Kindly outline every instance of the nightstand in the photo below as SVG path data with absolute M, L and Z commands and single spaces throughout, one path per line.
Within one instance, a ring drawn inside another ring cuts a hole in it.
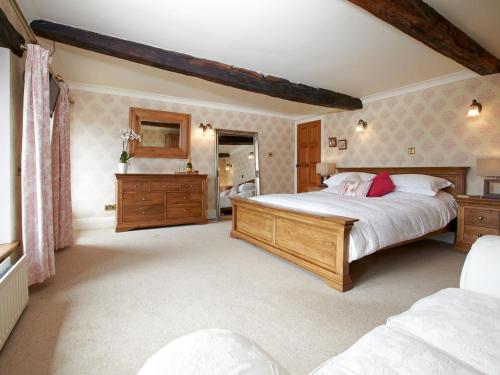
M 483 198 L 479 196 L 469 196 L 467 197 L 457 197 L 458 209 L 458 214 L 457 233 L 455 241 L 455 248 L 460 251 L 465 252 L 469 251 L 471 246 L 476 239 L 484 235 L 500 235 L 500 200 Z
M 322 184 L 320 185 L 310 185 L 308 191 L 311 192 L 320 191 L 328 187 L 326 184 Z

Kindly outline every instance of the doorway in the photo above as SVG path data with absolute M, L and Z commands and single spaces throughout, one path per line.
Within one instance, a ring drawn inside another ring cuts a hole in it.
M 216 147 L 215 151 L 216 163 L 216 198 L 217 202 L 216 206 L 218 219 L 230 219 L 232 216 L 232 211 L 231 198 L 236 196 L 246 198 L 252 197 L 260 194 L 259 152 L 258 147 L 258 133 L 227 130 L 216 129 Z
M 312 186 L 316 186 L 320 185 L 320 176 L 316 172 L 316 164 L 321 161 L 321 120 L 299 124 L 297 127 L 297 162 L 296 166 L 297 170 L 297 193 L 308 192 Z

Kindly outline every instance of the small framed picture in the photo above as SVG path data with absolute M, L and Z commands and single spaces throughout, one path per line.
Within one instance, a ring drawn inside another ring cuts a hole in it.
M 327 139 L 329 140 L 328 141 L 329 147 L 337 147 L 337 138 L 335 137 L 331 137 Z
M 345 139 L 341 139 L 343 140 L 338 140 L 338 149 L 341 150 L 346 150 L 347 148 L 347 140 Z

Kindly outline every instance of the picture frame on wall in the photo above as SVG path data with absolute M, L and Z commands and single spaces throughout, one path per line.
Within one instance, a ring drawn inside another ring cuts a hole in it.
M 329 140 L 328 141 L 329 147 L 337 147 L 337 138 L 335 137 L 331 137 L 327 139 Z
M 338 149 L 341 150 L 346 150 L 347 148 L 347 140 L 345 139 L 341 139 L 343 140 L 338 140 Z

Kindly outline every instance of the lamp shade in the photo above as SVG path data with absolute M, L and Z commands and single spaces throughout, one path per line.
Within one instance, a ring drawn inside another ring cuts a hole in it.
M 493 177 L 500 176 L 500 158 L 487 158 L 483 159 L 476 159 L 476 175 L 485 177 L 489 176 Z
M 317 173 L 323 176 L 333 174 L 335 171 L 335 163 L 322 162 L 316 164 L 316 173 Z

